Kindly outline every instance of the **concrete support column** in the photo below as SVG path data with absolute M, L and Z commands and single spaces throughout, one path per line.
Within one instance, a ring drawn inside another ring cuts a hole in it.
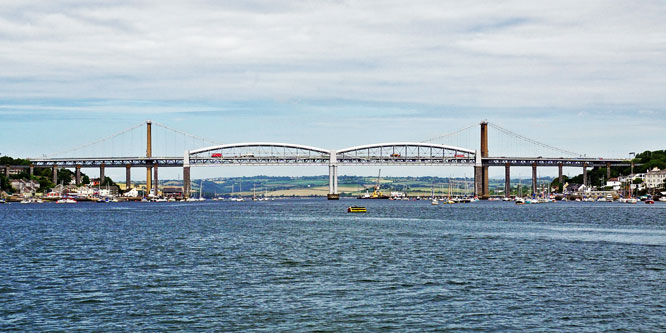
M 607 161 L 606 166 L 607 171 L 606 180 L 609 180 L 611 177 L 611 166 L 610 162 L 608 162 Z
M 483 194 L 483 171 L 481 155 L 480 156 L 479 151 L 475 151 L 475 155 L 474 178 L 474 197 L 481 197 Z
M 483 194 L 483 171 L 481 166 L 475 166 L 474 169 L 474 194 L 475 196 L 480 198 Z
M 5 177 L 7 177 L 8 179 L 9 175 L 10 167 L 9 165 L 6 165 L 4 169 L 4 173 Z
M 631 164 L 631 173 L 633 176 L 634 172 L 634 162 L 632 159 Z
M 105 178 L 105 164 L 101 164 L 100 167 L 100 185 L 104 182 Z
M 76 165 L 75 170 L 75 182 L 77 186 L 81 184 L 81 165 Z
M 154 183 L 154 187 L 153 192 L 154 190 L 154 195 L 157 196 L 159 192 L 158 169 L 158 165 L 156 162 L 153 167 L 154 173 L 154 177 L 153 181 Z
M 536 195 L 537 191 L 537 167 L 536 163 L 533 163 L 532 168 L 532 192 L 533 196 Z
M 562 184 L 562 191 L 564 192 L 563 174 L 563 165 L 562 163 L 558 163 L 558 175 L 559 183 Z
M 583 170 L 583 185 L 587 186 L 587 163 L 584 163 Z
M 126 166 L 126 190 L 129 190 L 131 186 L 131 166 L 132 165 L 128 164 Z
M 338 189 L 338 166 L 336 165 L 334 169 L 334 194 L 339 194 Z
M 330 154 L 329 165 L 329 193 L 327 196 L 328 200 L 339 200 L 338 186 L 337 161 L 336 152 L 331 150 Z
M 190 180 L 190 168 L 189 151 L 185 151 L 184 153 L 183 164 L 183 198 L 187 200 L 190 196 L 191 185 Z
M 52 170 L 52 179 L 53 183 L 57 185 L 57 174 L 58 172 L 57 165 L 53 165 Z
M 510 191 L 511 191 L 510 172 L 510 163 L 506 163 L 505 166 L 505 197 L 510 197 L 511 195 Z
M 190 167 L 188 166 L 184 166 L 183 169 L 183 198 L 185 198 L 186 199 L 190 197 L 191 186 L 190 179 Z
M 151 190 L 152 186 L 152 167 L 150 166 L 149 165 L 146 169 L 146 191 L 148 194 Z
M 34 165 L 32 164 L 30 164 L 29 171 L 30 176 L 34 176 Z

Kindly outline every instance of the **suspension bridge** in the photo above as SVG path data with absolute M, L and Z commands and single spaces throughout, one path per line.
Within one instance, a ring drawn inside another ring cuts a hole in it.
M 488 171 L 489 167 L 505 167 L 505 194 L 509 195 L 511 186 L 510 167 L 532 167 L 532 192 L 537 192 L 537 167 L 557 167 L 560 183 L 563 179 L 563 167 L 580 167 L 583 171 L 583 181 L 587 186 L 587 169 L 591 167 L 606 167 L 609 179 L 611 167 L 630 165 L 631 160 L 618 158 L 591 158 L 528 138 L 495 124 L 484 121 L 441 136 L 418 142 L 393 142 L 369 144 L 334 150 L 298 144 L 269 142 L 221 143 L 184 132 L 156 122 L 147 121 L 107 137 L 41 158 L 30 158 L 30 166 L 4 166 L 4 171 L 7 176 L 12 169 L 27 168 L 32 176 L 35 168 L 52 168 L 53 179 L 56 184 L 58 168 L 75 168 L 75 181 L 77 185 L 81 183 L 81 168 L 99 168 L 100 179 L 105 179 L 105 168 L 126 168 L 126 189 L 131 187 L 131 168 L 146 168 L 146 188 L 158 194 L 158 169 L 164 167 L 177 167 L 183 170 L 183 195 L 188 198 L 191 191 L 191 168 L 209 166 L 278 165 L 320 165 L 329 167 L 329 199 L 338 199 L 338 167 L 351 165 L 360 166 L 451 166 L 472 167 L 474 171 L 474 194 L 482 199 L 490 197 Z M 529 157 L 522 157 L 518 154 L 501 154 L 507 156 L 489 156 L 489 126 L 498 135 L 511 138 L 538 149 Z M 433 142 L 436 141 L 454 141 L 454 137 L 468 135 L 480 126 L 480 135 L 476 134 L 479 149 L 464 148 L 460 146 Z M 159 155 L 154 153 L 154 143 L 160 143 L 162 148 L 181 149 L 182 155 L 175 153 Z M 162 130 L 160 135 L 155 136 L 153 125 Z M 544 157 L 543 150 L 556 157 Z M 135 133 L 145 127 L 145 134 Z M 183 143 L 175 137 L 184 137 Z M 122 141 L 117 147 L 115 141 Z M 68 157 L 77 155 L 87 157 Z

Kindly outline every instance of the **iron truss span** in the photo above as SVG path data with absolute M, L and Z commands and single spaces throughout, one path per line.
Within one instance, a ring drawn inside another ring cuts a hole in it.
M 630 160 L 622 159 L 587 158 L 566 158 L 562 157 L 558 158 L 538 157 L 482 157 L 482 164 L 485 166 L 504 166 L 508 164 L 512 166 L 549 166 L 556 167 L 560 165 L 567 167 L 606 167 L 607 165 L 616 166 L 630 166 L 631 164 Z
M 330 151 L 325 149 L 303 145 L 283 143 L 261 142 L 251 142 L 247 143 L 241 143 L 220 145 L 207 147 L 187 152 L 190 165 L 202 166 L 211 165 L 308 165 L 328 164 L 330 159 Z
M 54 166 L 63 167 L 74 167 L 78 166 L 83 167 L 98 167 L 102 166 L 107 167 L 125 167 L 129 166 L 134 167 L 141 167 L 152 166 L 157 163 L 160 167 L 183 167 L 183 157 L 112 157 L 98 158 L 94 158 L 87 158 L 35 159 L 30 159 L 35 167 L 50 167 Z
M 311 165 L 331 164 L 342 165 L 470 165 L 475 163 L 475 151 L 463 148 L 436 144 L 405 142 L 376 144 L 352 147 L 336 151 L 330 151 L 325 149 L 308 146 L 282 143 L 257 142 L 222 145 L 207 147 L 187 152 L 190 165 L 202 166 L 209 165 Z
M 474 165 L 476 156 L 473 150 L 452 146 L 436 144 L 408 142 L 400 142 L 396 143 L 388 143 L 376 144 L 352 147 L 336 151 L 336 157 L 338 164 L 343 165 Z

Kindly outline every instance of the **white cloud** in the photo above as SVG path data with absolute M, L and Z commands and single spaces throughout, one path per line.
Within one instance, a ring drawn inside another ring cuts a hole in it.
M 491 107 L 546 106 L 573 107 L 598 103 L 634 104 L 663 110 L 663 91 L 666 68 L 666 4 L 659 2 L 558 2 L 526 1 L 487 2 L 395 1 L 289 1 L 217 2 L 213 1 L 111 2 L 92 4 L 86 1 L 18 1 L 4 4 L 0 11 L 0 49 L 0 77 L 8 83 L 0 86 L 0 97 L 39 97 L 153 99 L 168 98 L 225 100 L 234 99 L 350 99 Z

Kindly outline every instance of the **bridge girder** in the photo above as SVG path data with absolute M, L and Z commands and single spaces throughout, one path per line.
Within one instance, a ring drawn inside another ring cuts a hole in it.
M 472 165 L 475 161 L 476 152 L 473 150 L 452 146 L 437 144 L 410 142 L 397 142 L 393 143 L 383 143 L 351 147 L 336 151 L 336 155 L 338 164 L 345 165 Z

